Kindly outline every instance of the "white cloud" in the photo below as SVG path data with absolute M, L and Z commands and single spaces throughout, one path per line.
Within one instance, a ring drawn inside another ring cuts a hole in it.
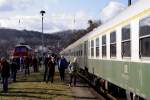
M 0 0 L 0 11 L 12 11 L 14 8 L 12 4 L 13 4 L 13 1 L 9 0 Z
M 21 29 L 19 30 L 25 29 L 32 30 L 41 31 L 41 16 L 39 13 L 40 10 L 43 4 L 46 9 L 49 10 L 49 4 L 47 3 L 59 3 L 59 0 L 44 0 L 39 3 L 39 0 L 0 0 L 0 13 L 1 11 L 0 20 L 0 26 L 3 27 L 11 28 L 16 29 Z M 86 28 L 88 25 L 87 21 L 92 18 L 88 13 L 81 10 L 79 11 L 78 11 L 73 14 L 65 13 L 66 12 L 56 13 L 57 12 L 46 13 L 44 16 L 44 32 L 53 32 L 70 29 L 79 29 Z M 74 17 L 75 19 L 75 24 L 74 21 Z M 20 19 L 20 24 L 19 22 Z
M 1 5 L 7 0 L 0 0 L 0 5 Z
M 106 22 L 114 17 L 125 9 L 125 4 L 124 6 L 121 2 L 120 4 L 117 0 L 115 1 L 116 0 L 109 2 L 107 6 L 104 8 L 103 9 L 100 14 L 100 18 L 102 22 Z
M 73 29 L 82 29 L 87 27 L 88 25 L 87 21 L 90 19 L 91 19 L 91 17 L 87 17 L 89 16 L 84 12 L 78 12 L 74 15 L 64 13 L 60 14 L 54 14 L 48 15 L 44 17 L 44 32 L 54 32 L 64 30 L 71 29 L 75 28 Z M 19 29 L 21 30 L 24 29 L 32 30 L 41 31 L 41 16 L 39 15 L 23 16 L 21 16 L 17 15 L 12 17 L 0 19 L 1 26 L 4 27 Z M 74 21 L 74 17 L 75 19 L 75 24 Z M 20 24 L 19 22 L 20 19 Z
M 48 0 L 52 3 L 59 3 L 59 0 Z

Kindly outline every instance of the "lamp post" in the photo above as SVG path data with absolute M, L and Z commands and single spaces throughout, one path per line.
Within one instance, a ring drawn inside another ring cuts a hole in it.
M 132 3 L 132 0 L 128 0 L 128 5 L 129 7 Z
M 43 19 L 45 13 L 47 13 L 43 10 L 41 10 L 40 13 L 42 16 L 42 56 L 43 58 L 43 53 L 44 53 L 43 49 L 44 45 L 44 41 L 43 36 L 44 36 L 43 27 Z

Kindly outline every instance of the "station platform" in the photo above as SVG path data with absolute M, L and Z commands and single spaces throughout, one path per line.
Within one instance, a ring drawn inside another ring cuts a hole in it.
M 66 78 L 66 79 L 64 82 L 60 81 L 59 74 L 60 73 L 56 72 L 54 77 L 54 81 L 53 83 L 49 82 L 50 83 L 43 82 L 43 72 L 41 69 L 39 73 L 34 73 L 31 69 L 31 72 L 29 76 L 24 76 L 24 73 L 20 72 L 17 75 L 17 82 L 15 82 L 15 83 L 10 80 L 9 83 L 9 88 L 8 93 L 4 93 L 0 92 L 0 100 L 99 100 L 97 96 L 93 94 L 89 87 L 86 83 L 82 82 L 82 80 L 80 79 L 77 80 L 77 84 L 76 87 L 69 87 L 68 82 L 69 84 L 69 77 L 67 73 Z M 2 90 L 2 89 L 0 90 L 1 92 Z

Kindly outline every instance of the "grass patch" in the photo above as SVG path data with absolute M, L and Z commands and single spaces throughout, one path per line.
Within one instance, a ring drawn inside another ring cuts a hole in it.
M 12 81 L 9 85 L 9 93 L 5 94 L 1 92 L 0 95 L 0 100 L 73 100 L 72 92 L 70 88 L 63 82 L 61 82 L 59 78 L 59 74 L 57 73 L 55 74 L 54 83 L 48 83 L 42 82 L 43 80 L 43 74 L 41 72 L 35 73 L 32 72 L 30 75 L 25 77 L 23 74 L 19 73 L 17 76 L 17 81 L 16 83 L 12 83 Z

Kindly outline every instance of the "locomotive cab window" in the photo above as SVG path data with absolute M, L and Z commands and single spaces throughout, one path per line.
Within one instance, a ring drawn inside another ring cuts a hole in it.
M 127 25 L 123 27 L 122 30 L 122 38 L 121 49 L 122 57 L 131 57 L 131 46 L 130 33 L 130 25 Z
M 99 38 L 97 38 L 96 41 L 96 57 L 100 56 L 99 55 Z
M 111 32 L 110 35 L 110 57 L 116 57 L 116 32 L 114 31 L 115 32 Z
M 102 37 L 102 57 L 106 57 L 106 35 L 105 35 L 103 36 Z
M 94 55 L 94 40 L 91 40 L 91 57 L 95 56 Z
M 139 30 L 140 34 L 139 32 L 140 42 L 139 40 L 140 44 L 139 42 L 140 46 L 140 57 L 150 57 L 150 16 L 147 17 L 141 20 L 140 21 L 139 26 L 140 24 L 139 29 Z

